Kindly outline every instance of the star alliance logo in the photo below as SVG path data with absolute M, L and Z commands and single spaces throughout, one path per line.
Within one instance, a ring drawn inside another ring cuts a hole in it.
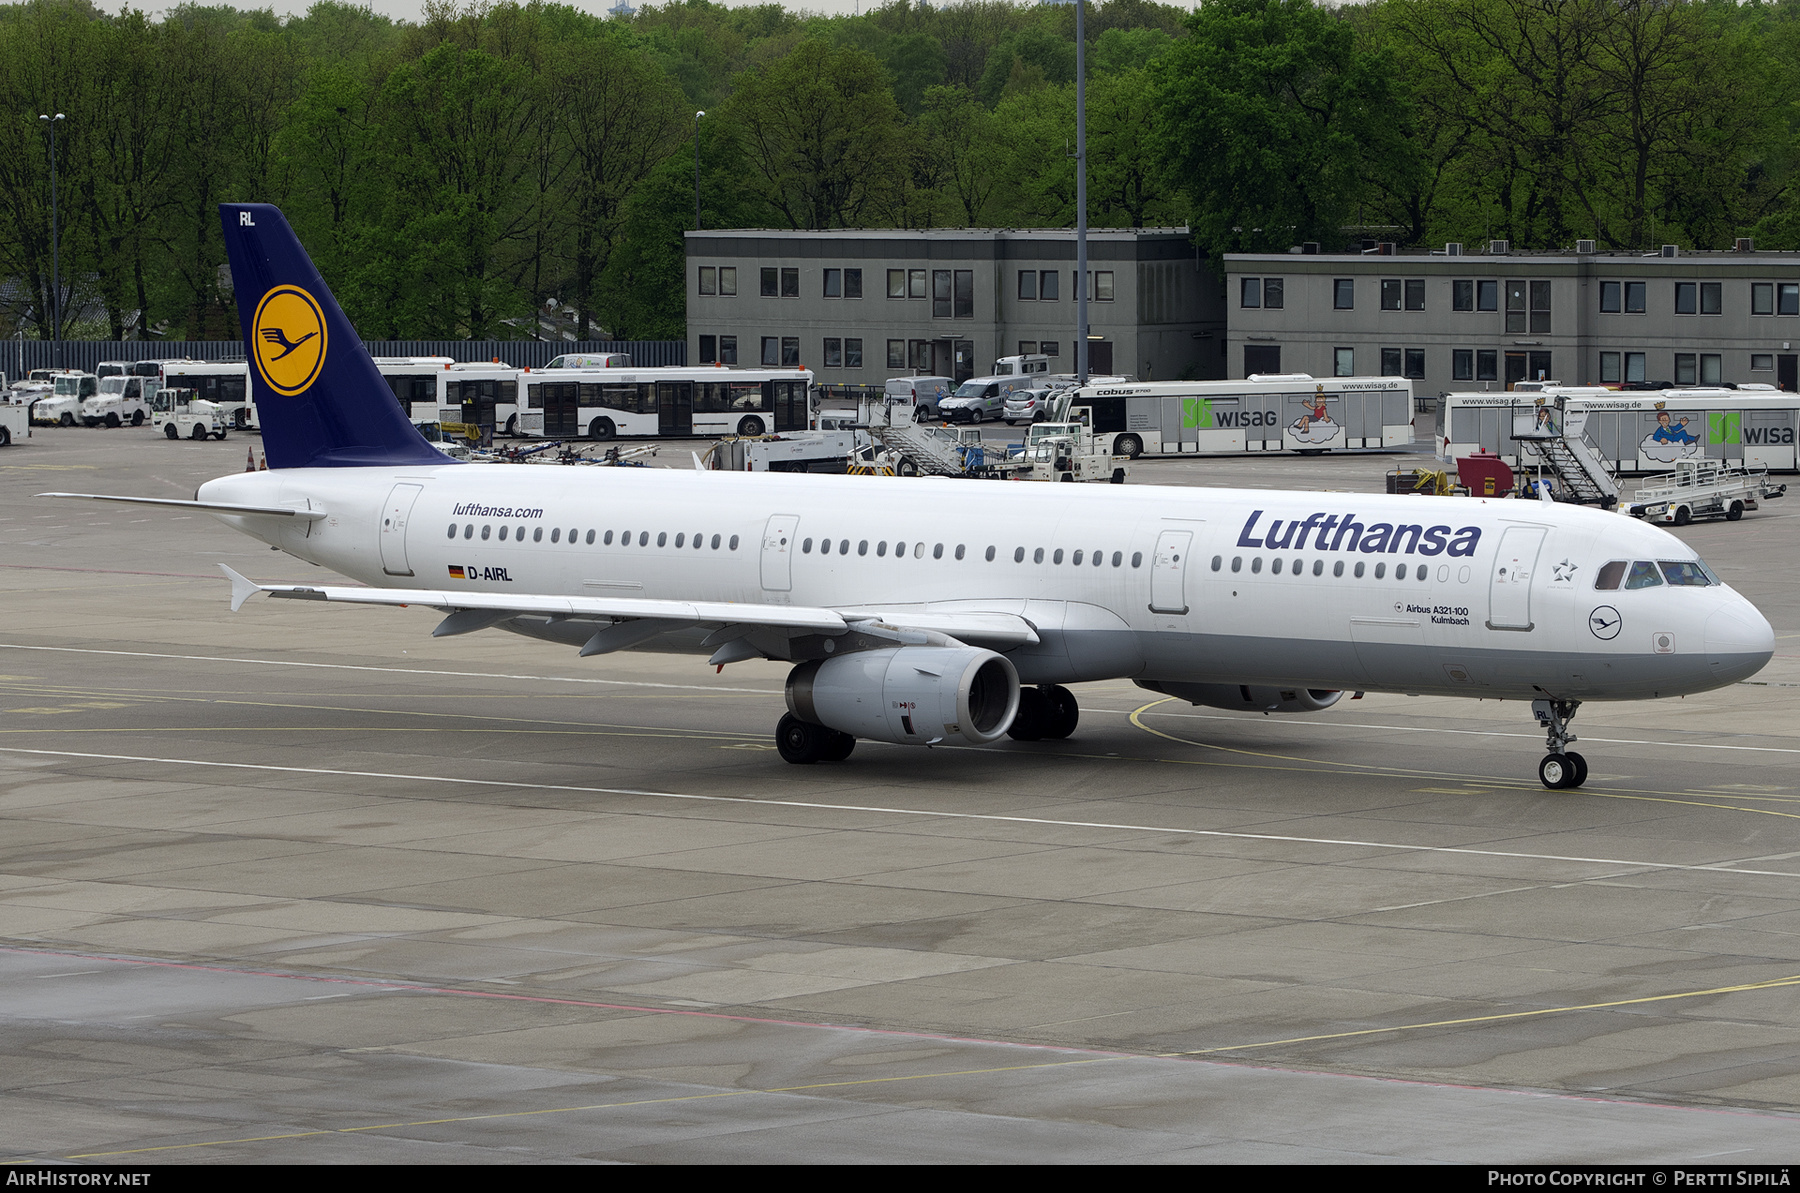
M 1566 558 L 1553 566 L 1553 581 L 1561 582 L 1572 581 L 1575 573 L 1578 569 L 1578 565 L 1574 565 L 1571 561 Z

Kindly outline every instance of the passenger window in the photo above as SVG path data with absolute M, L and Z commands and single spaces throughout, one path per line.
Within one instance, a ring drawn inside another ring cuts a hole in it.
M 1084 554 L 1083 550 L 1076 550 L 1071 558 L 1071 566 L 1079 566 L 1083 563 Z
M 858 556 L 867 556 L 869 544 L 867 540 L 861 540 L 858 546 Z
M 956 547 L 955 554 L 955 559 L 959 561 L 964 560 L 966 548 L 964 544 L 960 544 Z
M 587 545 L 591 545 L 595 542 L 596 532 L 594 529 L 589 529 L 586 533 L 585 538 L 585 542 Z
M 666 532 L 659 532 L 657 536 L 656 544 L 659 548 L 665 546 L 667 542 L 667 536 Z
M 463 537 L 467 540 L 473 537 L 474 529 L 473 523 L 465 525 Z
M 1142 557 L 1142 552 L 1134 552 L 1131 558 L 1131 567 L 1136 568 L 1141 567 Z
M 820 541 L 820 553 L 823 555 L 828 555 L 831 553 L 832 543 L 831 539 L 825 538 Z M 810 539 L 807 543 L 810 544 Z
M 1258 574 L 1261 572 L 1263 563 L 1262 557 L 1253 557 L 1251 564 L 1251 573 Z
M 1654 564 L 1646 561 L 1632 562 L 1624 587 L 1628 590 L 1640 589 L 1662 585 L 1662 581 Z
M 1056 549 L 1053 555 L 1052 563 L 1059 565 L 1063 562 L 1064 553 L 1063 549 Z
M 1277 556 L 1271 562 L 1271 574 L 1278 575 L 1282 574 L 1283 568 L 1283 560 Z
M 1222 566 L 1222 556 L 1216 555 L 1212 559 L 1211 566 L 1211 570 L 1217 572 L 1221 570 Z
M 986 549 L 985 557 L 986 561 L 990 562 L 994 561 L 996 554 L 996 548 L 991 545 Z
M 942 559 L 944 551 L 944 545 L 940 543 L 934 546 L 932 554 L 934 559 Z
M 1408 568 L 1405 562 L 1397 565 L 1395 572 L 1395 576 L 1396 580 L 1404 580 L 1407 576 Z
M 1122 552 L 1114 551 L 1111 562 L 1113 567 L 1118 568 L 1122 566 L 1123 559 Z
M 1042 564 L 1044 560 L 1044 549 L 1040 547 L 1034 550 L 1033 559 L 1034 564 Z
M 1291 562 L 1291 574 L 1298 576 L 1302 574 L 1303 568 L 1303 560 L 1297 558 Z
M 1671 586 L 1707 586 L 1711 581 L 1701 566 L 1696 562 L 1661 561 L 1660 566 L 1664 576 Z
M 481 529 L 481 539 L 486 542 L 489 539 L 491 531 L 491 526 L 483 524 L 485 525 Z
M 632 545 L 633 533 L 628 530 L 620 533 L 620 543 L 623 547 Z
M 838 553 L 844 555 L 848 555 L 850 546 L 848 539 L 839 541 Z M 715 535 L 715 547 L 717 544 L 717 540 Z
M 914 544 L 913 554 L 915 559 L 920 559 L 924 558 L 925 544 L 921 541 Z M 941 555 L 941 545 L 938 553 Z
M 447 537 L 451 540 L 455 538 L 457 528 L 456 528 L 455 524 L 450 524 Z
M 1312 573 L 1315 577 L 1323 575 L 1324 560 L 1315 560 L 1313 566 Z
M 1025 550 L 1022 546 L 1015 549 L 1014 558 L 1015 563 L 1022 563 L 1025 555 Z
M 1381 562 L 1376 565 L 1374 573 L 1374 577 L 1379 580 L 1384 578 L 1386 569 L 1385 562 Z
M 674 546 L 679 549 L 684 546 L 685 538 L 685 533 L 678 533 L 675 539 Z M 811 540 L 808 540 L 809 548 Z
M 1354 577 L 1359 579 L 1364 577 L 1366 564 L 1362 561 L 1358 561 L 1355 565 L 1354 570 Z
M 526 530 L 526 528 L 522 525 L 516 528 L 515 539 L 520 542 L 524 541 Z
M 499 529 L 498 539 L 502 542 L 507 541 L 509 528 L 503 525 Z
M 641 531 L 638 536 L 638 546 L 643 547 L 648 545 L 649 535 L 648 531 Z M 590 532 L 589 542 L 593 541 Z
M 551 539 L 552 543 L 556 543 L 560 542 L 561 534 L 560 528 L 553 528 L 551 534 Z M 609 542 L 610 540 L 610 531 L 609 533 Z
M 888 543 L 884 540 L 877 543 L 876 551 L 877 557 L 885 557 L 887 550 Z
M 1231 572 L 1236 573 L 1241 571 L 1242 557 L 1234 557 L 1231 563 Z
M 1612 591 L 1618 588 L 1628 565 L 1628 561 L 1611 561 L 1602 566 L 1597 576 L 1595 584 L 1596 590 Z
M 714 534 L 711 539 L 711 548 L 717 550 L 721 544 L 721 536 L 717 534 Z
M 1344 575 L 1345 566 L 1343 560 L 1334 562 L 1333 571 L 1334 578 L 1340 578 Z
M 896 558 L 900 558 L 904 556 L 906 552 L 907 546 L 904 541 L 897 541 L 895 547 L 895 554 Z
M 729 540 L 728 545 L 728 549 L 734 551 L 738 549 L 739 541 L 739 536 L 733 535 Z
M 802 547 L 802 552 L 808 554 L 812 553 L 813 541 L 810 537 L 803 540 Z
M 704 533 L 696 533 L 693 537 L 693 545 L 696 550 L 704 548 Z
M 543 531 L 541 526 L 533 529 L 533 543 L 541 542 L 543 537 Z

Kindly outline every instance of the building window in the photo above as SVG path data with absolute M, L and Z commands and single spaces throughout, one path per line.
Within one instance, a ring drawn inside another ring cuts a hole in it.
M 1751 288 L 1752 303 L 1751 305 L 1752 315 L 1772 315 L 1774 311 L 1774 287 L 1772 283 L 1752 283 Z
M 774 267 L 762 267 L 760 271 L 761 287 L 760 294 L 764 297 L 774 297 L 779 295 L 779 270 Z
M 822 271 L 823 287 L 822 296 L 828 298 L 835 298 L 842 297 L 842 270 L 837 268 L 827 268 Z
M 720 267 L 718 271 L 718 292 L 720 296 L 737 296 L 737 269 L 733 267 Z
M 1461 349 L 1452 351 L 1452 381 L 1474 381 L 1474 350 Z
M 1334 309 L 1343 310 L 1354 309 L 1354 279 L 1334 279 L 1333 285 L 1334 293 Z
M 1624 379 L 1627 383 L 1634 382 L 1642 382 L 1647 380 L 1647 358 L 1645 353 L 1639 352 L 1626 352 L 1625 357 L 1625 375 Z
M 1526 300 L 1526 283 L 1522 281 L 1510 281 L 1506 282 L 1506 302 L 1505 331 L 1509 333 L 1522 334 L 1526 332 L 1527 323 Z
M 1721 385 L 1723 380 L 1722 371 L 1722 354 L 1701 354 L 1699 360 L 1699 383 L 1705 385 Z
M 844 297 L 848 299 L 859 299 L 863 298 L 862 277 L 863 272 L 861 268 L 845 268 L 844 273 Z
M 1699 284 L 1700 294 L 1700 313 L 1704 315 L 1718 315 L 1722 313 L 1722 283 L 1716 282 L 1709 282 Z
M 823 363 L 826 368 L 841 368 L 843 363 L 843 342 L 841 338 L 833 337 L 828 337 L 823 339 Z
M 927 284 L 927 271 L 923 269 L 910 269 L 908 273 L 908 298 L 923 299 L 928 297 Z
M 1284 309 L 1284 278 L 1264 278 L 1263 283 L 1263 297 L 1265 309 Z
M 716 267 L 699 267 L 698 274 L 698 293 L 702 295 L 716 295 L 716 279 L 717 271 Z
M 932 367 L 932 342 L 928 340 L 910 340 L 909 345 L 909 357 L 911 361 L 911 367 L 922 372 L 929 371 Z
M 948 270 L 933 270 L 932 275 L 932 317 L 937 318 L 951 318 L 952 308 L 952 272 Z
M 900 339 L 889 339 L 887 343 L 887 368 L 892 369 L 906 368 L 905 341 Z
M 781 296 L 798 298 L 800 294 L 799 269 L 792 267 L 782 267 L 781 272 Z
M 1335 347 L 1334 352 L 1334 375 L 1342 377 L 1354 376 L 1354 350 L 1350 347 Z
M 1242 278 L 1241 283 L 1240 302 L 1241 308 L 1260 308 L 1262 304 L 1261 299 L 1261 278 Z
M 1750 369 L 1757 372 L 1766 371 L 1773 371 L 1775 367 L 1774 354 L 1752 353 L 1750 359 Z
M 970 270 L 955 270 L 954 275 L 954 318 L 974 318 L 974 272 Z
M 1421 349 L 1410 349 L 1405 349 L 1405 367 L 1404 376 L 1410 379 L 1421 380 L 1425 378 L 1425 351 Z
M 1453 311 L 1460 312 L 1470 312 L 1474 310 L 1474 303 L 1475 285 L 1473 280 L 1456 280 L 1452 282 Z
M 1039 352 L 1046 357 L 1055 358 L 1059 356 L 1060 352 L 1060 341 L 1040 341 Z
M 1677 385 L 1692 385 L 1697 383 L 1697 359 L 1695 354 L 1689 353 L 1675 353 L 1674 358 L 1674 380 Z
M 1059 286 L 1060 272 L 1053 270 L 1048 270 L 1040 272 L 1039 287 L 1039 301 L 1059 301 Z
M 1529 285 L 1530 301 L 1530 331 L 1534 334 L 1547 334 L 1551 332 L 1551 306 L 1552 286 L 1550 281 L 1531 281 Z
M 1402 372 L 1402 351 L 1398 348 L 1382 348 L 1381 353 L 1381 376 L 1400 376 Z
M 1384 311 L 1400 311 L 1402 307 L 1402 296 L 1403 288 L 1401 279 L 1382 279 L 1380 283 L 1380 309 Z
M 713 335 L 701 335 L 698 337 L 699 357 L 700 363 L 716 363 L 717 357 L 717 337 Z
M 1800 283 L 1783 283 L 1778 285 L 1778 315 L 1800 315 Z
M 1498 379 L 1498 353 L 1494 350 L 1477 350 L 1476 357 L 1476 381 L 1493 381 Z
M 729 365 L 736 365 L 738 361 L 737 339 L 736 335 L 728 336 L 722 334 L 719 338 L 719 363 Z
M 1697 295 L 1698 285 L 1692 282 L 1676 282 L 1675 287 L 1674 312 L 1678 314 L 1696 314 L 1698 308 Z
M 780 340 L 776 337 L 761 337 L 761 362 L 764 367 L 778 367 L 780 363 Z
M 1020 270 L 1017 275 L 1018 281 L 1018 295 L 1019 300 L 1035 301 L 1037 297 L 1038 270 Z
M 863 342 L 861 338 L 846 338 L 844 342 L 844 369 L 861 369 L 863 365 Z
M 1616 384 L 1622 380 L 1621 363 L 1621 354 L 1617 352 L 1601 352 L 1599 356 L 1600 370 L 1600 381 L 1604 384 Z
M 799 337 L 782 337 L 781 342 L 781 367 L 798 367 L 800 363 Z
M 1017 347 L 1018 354 L 1022 356 L 1039 354 L 1038 341 L 1019 341 Z
M 1423 311 L 1425 307 L 1425 279 L 1408 279 L 1405 283 L 1405 309 L 1409 311 Z
M 1601 281 L 1600 286 L 1600 312 L 1605 313 L 1619 313 L 1621 309 L 1621 283 L 1617 281 Z
M 1481 312 L 1496 312 L 1498 308 L 1498 291 L 1499 285 L 1496 280 L 1484 280 L 1476 282 L 1477 310 Z
M 1646 307 L 1647 283 L 1643 282 L 1625 282 L 1625 313 L 1645 313 Z
M 887 296 L 891 299 L 902 299 L 907 297 L 906 280 L 906 271 L 902 269 L 887 269 Z
M 1600 295 L 1600 311 L 1604 313 L 1645 313 L 1646 282 L 1602 281 Z

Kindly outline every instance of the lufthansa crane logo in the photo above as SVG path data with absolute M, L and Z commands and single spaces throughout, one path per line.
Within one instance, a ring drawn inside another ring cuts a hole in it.
M 265 294 L 257 308 L 252 327 L 252 351 L 260 373 L 267 384 L 281 395 L 295 396 L 307 389 L 318 376 L 326 355 L 327 335 L 323 313 L 317 301 L 305 290 L 293 285 L 279 285 Z

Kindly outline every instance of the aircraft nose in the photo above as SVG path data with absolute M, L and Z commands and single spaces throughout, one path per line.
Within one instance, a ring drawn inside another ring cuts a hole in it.
M 1774 633 L 1771 625 L 1753 605 L 1740 600 L 1713 613 L 1706 622 L 1704 633 L 1707 658 L 1716 680 L 1721 683 L 1735 682 L 1753 675 L 1769 662 L 1774 652 Z

